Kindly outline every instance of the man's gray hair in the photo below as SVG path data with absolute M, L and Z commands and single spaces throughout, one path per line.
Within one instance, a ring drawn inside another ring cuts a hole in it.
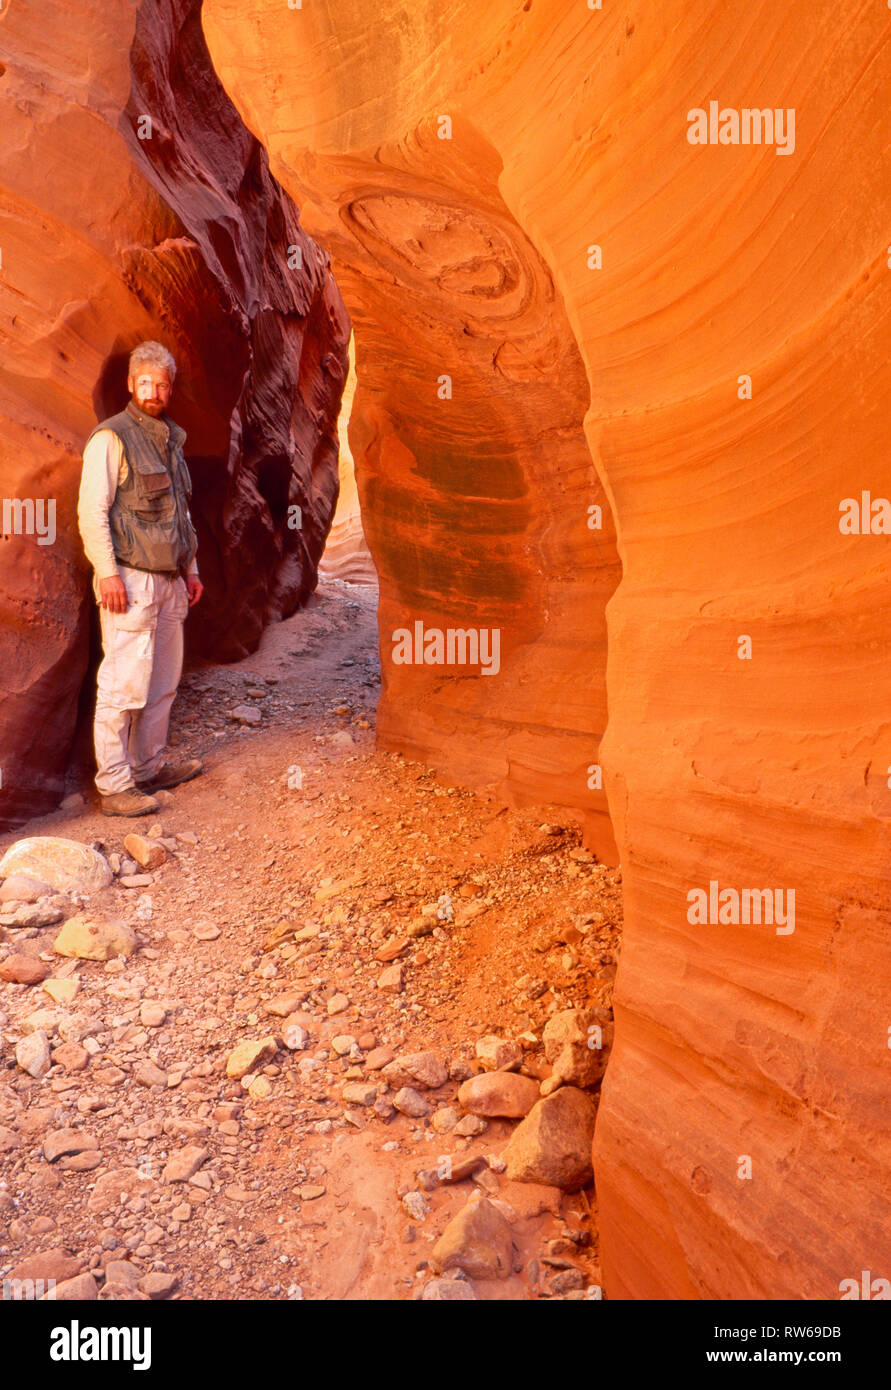
M 160 343 L 153 341 L 146 341 L 134 348 L 130 355 L 128 369 L 128 375 L 135 377 L 140 366 L 151 366 L 167 372 L 172 383 L 175 378 L 177 368 L 172 354 Z

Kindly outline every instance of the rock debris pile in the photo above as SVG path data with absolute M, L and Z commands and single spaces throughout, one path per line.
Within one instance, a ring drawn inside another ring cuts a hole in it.
M 620 873 L 597 864 L 573 825 L 542 822 L 540 808 L 514 811 L 439 783 L 428 770 L 371 748 L 372 714 L 358 697 L 367 667 L 340 665 L 362 636 L 372 639 L 373 608 L 344 610 L 336 588 L 325 619 L 337 629 L 315 660 L 302 651 L 301 676 L 334 662 L 349 720 L 323 699 L 279 712 L 259 733 L 230 734 L 215 770 L 162 797 L 159 817 L 111 823 L 83 804 L 8 847 L 0 863 L 0 1208 L 7 1233 L 0 1245 L 0 1279 L 57 1279 L 56 1297 L 115 1299 L 243 1297 L 479 1299 L 600 1296 L 591 1142 L 600 1086 L 612 1039 L 611 995 L 619 946 Z M 194 727 L 186 697 L 174 733 L 185 755 L 201 751 L 216 730 Z M 234 673 L 205 667 L 196 681 L 210 710 Z M 295 761 L 305 772 L 302 790 L 287 785 Z M 347 724 L 351 743 L 328 741 Z

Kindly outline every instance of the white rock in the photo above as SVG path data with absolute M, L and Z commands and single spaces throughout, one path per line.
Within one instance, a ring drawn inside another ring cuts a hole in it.
M 403 1196 L 402 1205 L 407 1215 L 413 1220 L 421 1222 L 425 1220 L 430 1211 L 430 1205 L 419 1191 L 410 1191 Z
M 41 1030 L 37 1030 L 21 1039 L 16 1045 L 15 1054 L 18 1065 L 34 1079 L 39 1079 L 47 1073 L 51 1065 L 50 1047 L 46 1033 Z
M 113 878 L 111 867 L 103 856 L 86 845 L 72 840 L 53 837 L 30 837 L 13 843 L 0 861 L 0 878 L 6 878 L 14 874 L 24 874 L 41 881 L 57 891 L 93 893 L 107 886 Z
M 262 717 L 259 711 L 255 708 L 244 705 L 241 705 L 227 711 L 228 718 L 233 721 L 246 725 L 254 726 L 259 725 L 262 721 Z
M 523 1055 L 521 1046 L 513 1041 L 506 1040 L 495 1035 L 487 1035 L 479 1040 L 476 1045 L 476 1055 L 486 1070 L 494 1070 L 517 1066 L 521 1063 Z

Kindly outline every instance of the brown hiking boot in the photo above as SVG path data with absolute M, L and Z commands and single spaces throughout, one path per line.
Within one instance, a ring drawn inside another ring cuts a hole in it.
M 184 762 L 175 764 L 164 762 L 153 777 L 144 781 L 137 781 L 137 786 L 142 790 L 149 793 L 159 790 L 176 786 L 197 776 L 203 771 L 203 762 L 198 759 L 192 759 Z
M 131 817 L 146 815 L 160 810 L 160 805 L 154 797 L 145 794 L 136 787 L 130 787 L 121 792 L 102 796 L 102 810 L 105 815 L 117 815 Z

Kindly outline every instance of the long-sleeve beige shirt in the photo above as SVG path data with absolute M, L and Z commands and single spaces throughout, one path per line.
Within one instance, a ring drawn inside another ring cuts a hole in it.
M 78 504 L 78 524 L 86 555 L 94 570 L 93 587 L 98 600 L 98 580 L 119 576 L 108 520 L 108 513 L 114 499 L 118 485 L 126 481 L 127 472 L 122 442 L 117 434 L 110 430 L 99 430 L 85 446 Z M 193 557 L 186 570 L 190 574 L 198 574 L 197 558 Z

